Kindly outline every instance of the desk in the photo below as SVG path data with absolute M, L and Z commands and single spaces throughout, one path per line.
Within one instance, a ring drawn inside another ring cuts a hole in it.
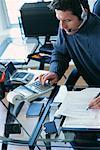
M 6 64 L 10 62 L 11 61 L 12 61 L 14 65 L 18 65 L 19 68 L 22 68 L 22 65 L 26 65 L 28 64 L 28 60 L 27 56 L 35 50 L 37 46 L 37 44 L 33 42 L 32 44 L 29 44 L 22 41 L 18 39 L 6 38 L 2 43 L 1 47 L 0 48 L 0 62 L 4 64 Z
M 66 133 L 61 132 L 63 131 L 58 130 L 58 134 L 55 133 L 51 134 L 46 134 L 44 131 L 43 125 L 48 121 L 50 121 L 54 119 L 48 120 L 50 117 L 51 112 L 53 115 L 57 108 L 56 105 L 54 107 L 53 102 L 54 98 L 57 93 L 59 89 L 58 85 L 53 91 L 49 98 L 47 97 L 45 100 L 44 98 L 40 101 L 42 102 L 46 105 L 45 106 L 40 116 L 31 118 L 26 118 L 26 112 L 29 106 L 29 104 L 27 103 L 22 103 L 19 108 L 14 117 L 10 114 L 10 116 L 6 119 L 7 123 L 17 123 L 21 124 L 21 134 L 8 134 L 6 129 L 5 136 L 10 138 L 3 138 L 4 144 L 3 142 L 2 149 L 2 150 L 6 150 L 7 148 L 7 144 L 24 145 L 29 146 L 29 148 L 30 150 L 34 150 L 36 146 L 38 149 L 43 150 L 46 145 L 46 149 L 49 150 L 51 149 L 51 146 L 56 147 L 60 147 L 65 148 L 71 147 L 67 145 L 64 143 L 70 142 L 74 140 L 74 132 L 70 132 L 66 130 Z M 62 124 L 62 118 L 58 118 L 56 121 L 58 126 Z M 8 109 L 9 110 L 11 111 L 9 112 L 13 112 L 13 108 L 12 110 L 10 109 L 14 107 L 12 107 L 10 103 Z M 51 117 L 53 117 L 52 115 Z M 56 142 L 56 146 L 55 144 Z M 96 148 L 94 149 L 96 150 Z M 100 150 L 100 147 L 99 148 Z
M 51 102 L 52 104 L 53 99 L 51 97 L 49 101 L 48 97 L 45 101 L 45 106 L 42 113 L 39 117 L 30 118 L 26 118 L 26 112 L 29 106 L 29 103 L 24 103 L 22 102 L 13 114 L 14 107 L 15 106 L 9 103 L 8 107 L 7 108 L 5 104 L 4 104 L 8 111 L 7 112 L 6 124 L 8 124 L 12 125 L 12 123 L 16 123 L 21 125 L 21 134 L 16 134 L 10 135 L 11 129 L 11 126 L 10 129 L 6 128 L 5 125 L 5 121 L 3 125 L 2 125 L 4 129 L 5 129 L 4 134 L 5 137 L 2 137 L 3 136 L 1 132 L 1 139 L 2 141 L 3 139 L 2 149 L 7 149 L 7 143 L 23 144 L 28 145 L 30 146 L 28 147 L 32 147 L 32 148 L 36 146 L 35 142 L 36 142 L 37 137 L 40 130 L 43 122 L 49 110 L 50 106 Z M 42 73 L 47 73 L 47 71 L 35 70 L 31 70 L 29 71 L 34 73 L 34 78 L 35 78 L 41 74 L 41 73 L 44 74 Z M 12 137 L 10 138 L 8 140 L 8 137 Z M 42 100 L 42 99 L 45 100 L 42 97 L 41 102 Z M 53 97 L 52 94 L 51 96 Z M 9 129 L 10 131 L 8 131 Z M 13 126 L 12 127 L 13 129 Z
M 11 115 L 13 114 L 13 108 L 12 104 L 9 104 L 8 109 L 8 113 L 6 121 L 6 123 L 10 124 L 13 123 L 19 123 L 21 126 L 21 134 L 10 134 L 6 129 L 4 133 L 5 137 L 3 140 L 4 144 L 3 142 L 2 149 L 5 150 L 7 149 L 7 143 L 12 143 L 16 145 L 22 144 L 23 145 L 29 146 L 30 149 L 33 149 L 38 145 L 36 144 L 37 138 L 39 135 L 44 121 L 49 111 L 50 105 L 52 103 L 53 99 L 51 97 L 50 99 L 46 98 L 47 99 L 43 99 L 44 105 L 45 103 L 45 106 L 40 116 L 39 117 L 27 118 L 26 117 L 26 112 L 29 106 L 29 104 L 27 103 L 22 103 L 20 106 L 20 110 L 19 107 L 17 112 L 16 110 L 16 114 L 14 114 L 15 116 Z M 8 139 L 6 138 L 11 137 Z

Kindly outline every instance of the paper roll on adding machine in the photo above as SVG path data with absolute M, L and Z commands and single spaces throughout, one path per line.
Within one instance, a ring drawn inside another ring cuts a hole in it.
M 11 103 L 15 105 L 17 103 L 21 103 L 19 102 L 25 101 L 30 102 L 37 98 L 41 96 L 45 96 L 45 94 L 50 93 L 51 93 L 52 89 L 53 91 L 54 86 L 52 86 L 48 83 L 45 83 L 43 86 L 40 82 L 40 81 L 37 80 L 30 83 L 31 84 L 21 85 L 13 90 L 14 91 L 10 91 L 7 95 L 7 100 Z

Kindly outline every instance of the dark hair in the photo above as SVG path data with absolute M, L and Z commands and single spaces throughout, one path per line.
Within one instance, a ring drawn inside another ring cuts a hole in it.
M 80 0 L 80 2 L 85 10 L 86 8 L 89 13 L 90 11 L 90 7 L 88 1 L 89 0 Z
M 70 11 L 80 19 L 81 19 L 82 9 L 81 5 L 80 0 L 54 0 L 50 3 L 49 8 L 51 8 L 53 10 L 57 9 L 58 10 L 66 11 L 66 10 Z

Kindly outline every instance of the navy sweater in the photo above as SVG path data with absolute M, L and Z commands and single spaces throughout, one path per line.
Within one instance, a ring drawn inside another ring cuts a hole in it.
M 58 74 L 59 79 L 61 78 L 68 67 L 71 59 L 74 61 L 75 65 L 84 79 L 87 83 L 88 85 L 95 86 L 100 86 L 100 20 L 96 15 L 89 13 L 87 21 L 84 24 L 79 30 L 78 32 L 73 35 L 67 35 L 64 30 L 63 30 L 59 28 L 57 39 L 56 44 L 55 42 L 54 49 L 52 55 L 51 63 L 50 67 L 50 71 L 54 72 Z
M 100 16 L 100 0 L 97 0 L 94 4 L 93 9 L 93 13 L 94 13 L 99 16 Z

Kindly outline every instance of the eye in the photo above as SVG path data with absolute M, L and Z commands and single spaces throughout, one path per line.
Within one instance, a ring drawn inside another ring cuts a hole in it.
M 67 19 L 63 21 L 66 22 L 66 23 L 71 21 L 71 19 Z

